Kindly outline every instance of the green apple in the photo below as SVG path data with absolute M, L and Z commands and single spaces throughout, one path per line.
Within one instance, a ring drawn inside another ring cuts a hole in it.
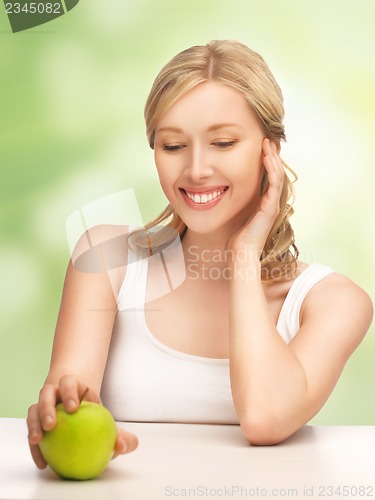
M 82 401 L 78 410 L 73 413 L 68 413 L 61 402 L 56 407 L 57 424 L 51 431 L 44 431 L 44 435 L 39 445 L 42 455 L 50 467 L 60 476 L 67 479 L 85 480 L 97 477 L 103 472 L 113 455 L 117 432 L 116 424 L 109 410 L 97 403 Z

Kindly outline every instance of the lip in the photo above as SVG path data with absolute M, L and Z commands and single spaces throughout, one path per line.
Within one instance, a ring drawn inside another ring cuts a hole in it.
M 187 189 L 187 191 L 198 194 L 202 194 L 211 193 L 212 191 L 224 189 L 222 193 L 214 199 L 205 203 L 196 203 L 188 197 L 186 193 L 184 187 L 179 189 L 184 200 L 187 205 L 191 208 L 197 210 L 207 210 L 212 208 L 219 204 L 222 199 L 230 187 L 226 186 L 219 186 L 214 188 L 210 188 L 209 190 L 201 188 L 200 190 L 196 189 Z

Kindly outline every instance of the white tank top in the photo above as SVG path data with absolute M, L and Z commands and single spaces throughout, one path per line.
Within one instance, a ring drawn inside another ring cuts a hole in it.
M 145 320 L 145 300 L 148 263 L 143 259 L 127 267 L 126 275 L 118 296 L 118 311 L 113 332 L 101 393 L 103 404 L 108 407 L 117 421 L 125 421 L 197 423 L 240 424 L 232 400 L 228 359 L 207 358 L 177 351 L 160 342 L 150 331 Z M 288 344 L 299 330 L 299 314 L 302 302 L 311 288 L 327 275 L 333 272 L 332 268 L 319 264 L 310 264 L 294 281 L 282 306 L 277 324 L 277 331 Z

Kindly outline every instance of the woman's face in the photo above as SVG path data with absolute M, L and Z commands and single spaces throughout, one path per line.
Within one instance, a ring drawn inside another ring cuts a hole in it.
M 207 82 L 197 86 L 176 102 L 163 116 L 157 126 L 155 136 L 155 160 L 162 188 L 170 203 L 190 230 L 199 233 L 209 233 L 225 227 L 231 232 L 245 224 L 256 208 L 259 201 L 261 180 L 264 169 L 262 165 L 262 143 L 265 135 L 254 113 L 250 108 L 244 97 L 229 87 L 215 82 Z

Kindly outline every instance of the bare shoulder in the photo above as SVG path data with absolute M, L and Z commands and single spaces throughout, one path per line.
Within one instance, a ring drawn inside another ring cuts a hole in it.
M 74 283 L 102 283 L 99 288 L 104 292 L 107 287 L 103 286 L 103 283 L 111 283 L 112 294 L 116 296 L 123 280 L 127 263 L 128 249 L 128 240 L 129 226 L 123 225 L 118 225 L 100 224 L 92 227 L 86 230 L 78 239 L 71 254 L 70 271 L 69 275 L 74 277 Z
M 105 224 L 92 227 L 86 230 L 79 238 L 72 253 L 72 263 L 77 270 L 84 272 L 95 273 L 117 268 L 126 265 L 127 257 L 127 237 L 129 229 L 126 225 L 103 225 Z
M 373 307 L 371 299 L 366 291 L 347 277 L 338 273 L 331 273 L 314 286 L 308 294 L 305 302 L 307 307 L 311 306 L 316 302 L 328 302 L 331 307 L 341 307 L 345 305 L 352 311 L 357 308 L 359 308 L 361 313 L 367 313 L 367 315 L 372 317 Z
M 371 298 L 366 291 L 347 277 L 338 273 L 331 273 L 315 285 L 308 293 L 301 307 L 301 325 L 310 323 L 330 325 L 333 330 L 339 330 L 345 338 L 345 331 L 349 343 L 358 344 L 362 339 L 371 325 L 373 314 L 373 306 Z

